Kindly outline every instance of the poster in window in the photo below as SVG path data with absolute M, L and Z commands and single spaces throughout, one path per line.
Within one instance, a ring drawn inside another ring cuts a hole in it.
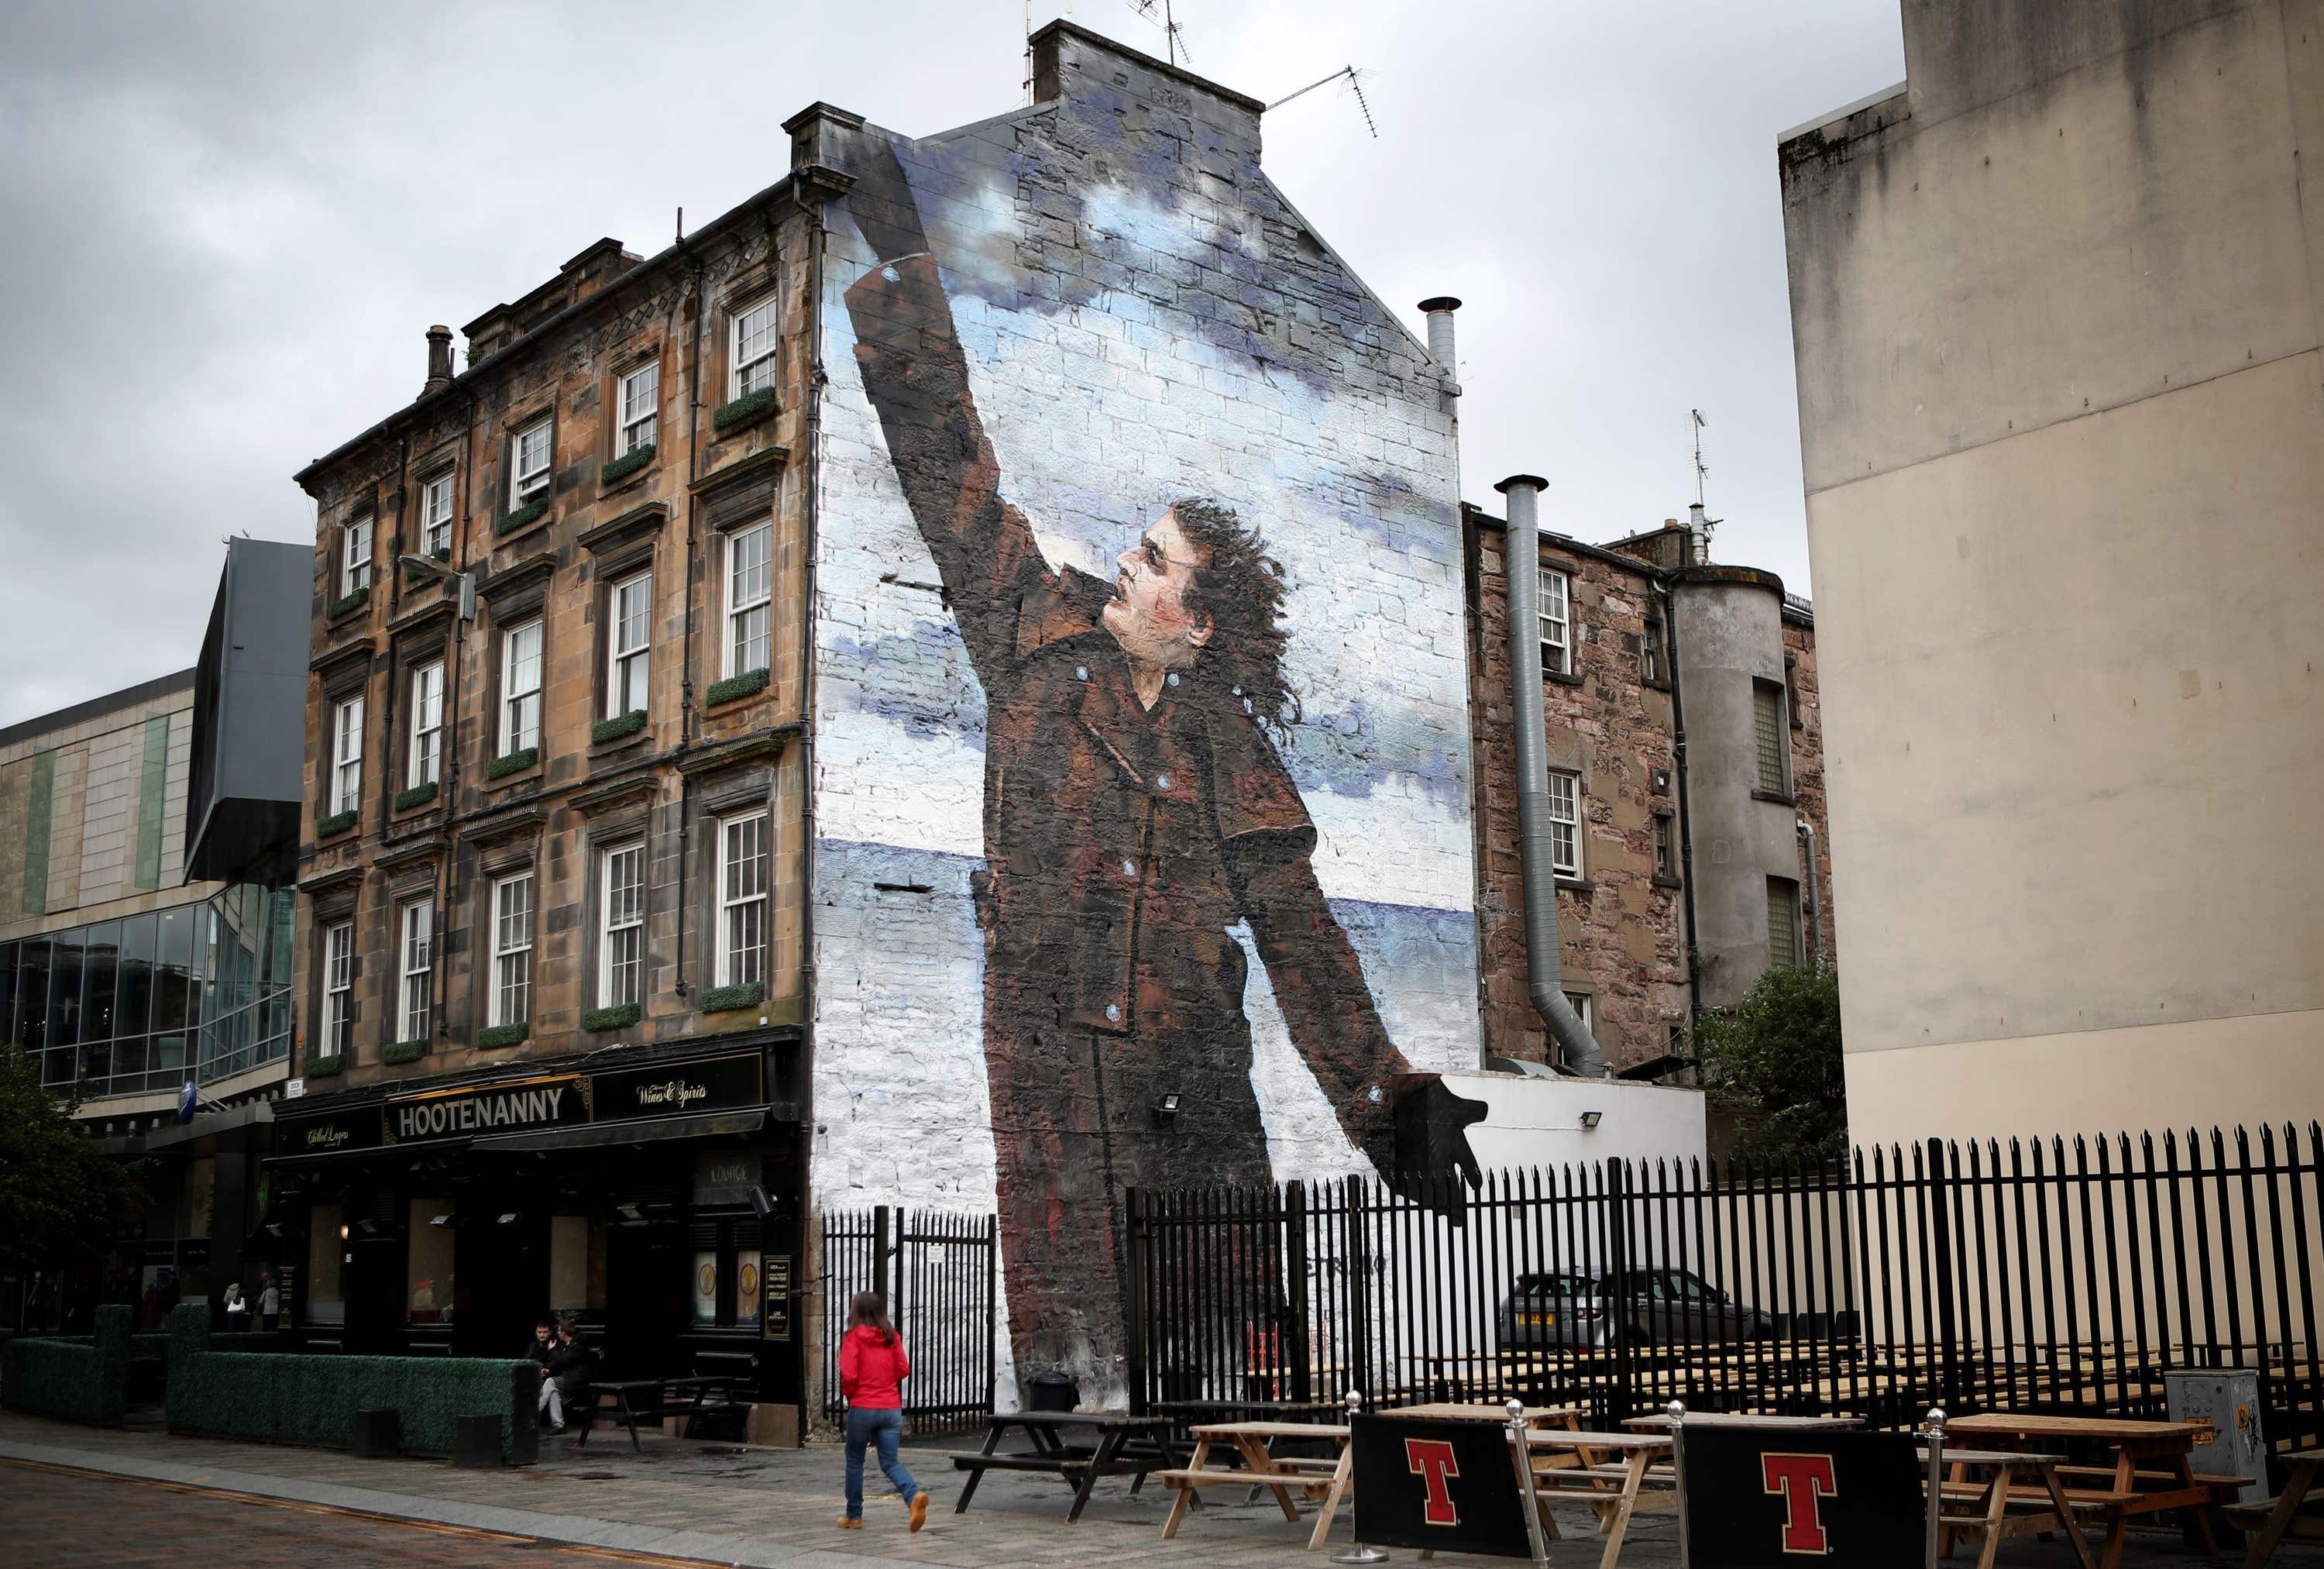
M 758 1328 L 760 1322 L 761 1293 L 761 1255 L 756 1251 L 740 1251 L 737 1256 L 735 1327 L 750 1329 Z
M 701 1251 L 694 1255 L 693 1276 L 693 1323 L 702 1325 L 716 1324 L 717 1317 L 717 1286 L 718 1282 L 717 1254 L 712 1251 Z
M 764 1255 L 762 1261 L 761 1297 L 764 1306 L 763 1334 L 770 1340 L 788 1341 L 791 1337 L 791 1272 L 792 1260 L 790 1255 Z

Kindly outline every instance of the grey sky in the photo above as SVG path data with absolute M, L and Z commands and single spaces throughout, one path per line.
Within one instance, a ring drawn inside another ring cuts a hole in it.
M 0 19 L 0 328 L 15 369 L 0 388 L 11 474 L 0 501 L 0 725 L 192 663 L 221 560 L 221 535 L 308 539 L 311 513 L 289 475 L 415 395 L 424 374 L 424 328 L 517 297 L 602 234 L 650 254 L 667 243 L 678 205 L 698 224 L 777 179 L 788 163 L 780 121 L 818 98 L 916 134 L 987 116 L 1021 101 L 1023 0 L 890 0 L 874 6 L 541 5 L 89 4 L 15 0 Z M 1685 411 L 1703 408 L 1718 558 L 1767 567 L 1809 589 L 1774 137 L 1903 76 L 1896 0 L 1797 0 L 1781 9 L 1692 0 L 1648 5 L 1387 0 L 1175 0 L 1193 69 L 1271 101 L 1350 61 L 1363 69 L 1379 140 L 1340 84 L 1268 116 L 1265 164 L 1293 200 L 1394 308 L 1448 291 L 1467 302 L 1460 319 L 1465 495 L 1497 507 L 1491 482 L 1519 468 L 1548 475 L 1545 523 L 1604 540 L 1680 513 L 1692 496 Z M 1162 33 L 1126 0 L 1077 0 L 1074 20 L 1158 55 Z

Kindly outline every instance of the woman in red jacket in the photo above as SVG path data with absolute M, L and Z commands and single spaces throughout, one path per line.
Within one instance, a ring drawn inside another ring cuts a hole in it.
M 840 1363 L 842 1391 L 847 1401 L 845 1436 L 845 1514 L 837 1523 L 844 1529 L 862 1529 L 863 1464 L 867 1447 L 876 1443 L 881 1468 L 902 1497 L 909 1500 L 909 1529 L 916 1534 L 923 1527 L 930 1500 L 899 1459 L 899 1446 L 902 1429 L 900 1384 L 911 1372 L 908 1356 L 877 1292 L 858 1292 L 850 1304 L 850 1327 L 843 1342 Z

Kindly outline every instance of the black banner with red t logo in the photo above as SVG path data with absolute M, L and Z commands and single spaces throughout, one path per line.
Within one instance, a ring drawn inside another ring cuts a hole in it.
M 1525 1523 L 1507 1426 L 1496 1421 L 1400 1419 L 1390 1415 L 1353 1417 L 1351 1434 L 1355 1537 L 1366 1545 L 1411 1547 L 1530 1559 L 1533 1553 Z
M 1913 1435 L 1833 1430 L 1778 1430 L 1704 1422 L 1681 1425 L 1678 1451 L 1683 1564 L 1689 1569 L 1798 1569 L 1803 1561 L 1820 1561 L 1840 1569 L 1896 1569 L 1923 1561 L 1927 1537 L 1927 1472 Z

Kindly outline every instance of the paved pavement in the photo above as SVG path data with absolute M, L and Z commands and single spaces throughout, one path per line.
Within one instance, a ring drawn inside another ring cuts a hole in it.
M 338 1453 L 91 1428 L 0 1413 L 0 1458 L 364 1514 L 514 1537 L 533 1555 L 573 1543 L 616 1553 L 775 1569 L 846 1569 L 936 1565 L 955 1569 L 1037 1569 L 1114 1563 L 1213 1569 L 1321 1569 L 1328 1555 L 1304 1552 L 1307 1527 L 1286 1522 L 1268 1500 L 1252 1505 L 1217 1489 L 1171 1543 L 1158 1539 L 1169 1497 L 1157 1486 L 1134 1498 L 1123 1481 L 1102 1481 L 1079 1525 L 1064 1524 L 1069 1495 L 1054 1478 L 990 1472 L 966 1515 L 951 1512 L 962 1479 L 937 1449 L 907 1448 L 905 1462 L 938 1500 L 923 1534 L 911 1536 L 894 1496 L 870 1498 L 862 1533 L 839 1532 L 842 1459 L 836 1448 L 779 1451 L 649 1436 L 634 1454 L 624 1435 L 599 1430 L 584 1448 L 568 1438 L 544 1441 L 542 1463 L 520 1470 L 460 1471 L 426 1460 L 364 1461 Z M 45 1505 L 51 1490 L 75 1486 L 74 1479 L 10 1466 L 0 1472 L 0 1564 L 137 1563 L 117 1555 L 73 1557 L 106 1518 Z M 1672 1569 L 1678 1562 L 1674 1518 L 1645 1516 L 1635 1524 L 1622 1563 L 1642 1569 Z M 2135 1533 L 2128 1562 L 2147 1569 L 2237 1563 L 2233 1554 L 2212 1560 L 2181 1546 L 2175 1532 Z M 2064 1569 L 2073 1559 L 2065 1544 L 2027 1539 L 2004 1545 L 2001 1569 Z M 1552 1547 L 1555 1565 L 1594 1565 L 1600 1550 L 1585 1516 L 1567 1512 L 1571 1538 Z M 398 1555 L 398 1563 L 466 1563 L 433 1537 Z M 2284 1569 L 2324 1569 L 2324 1551 L 2288 1544 L 2275 1560 Z M 189 1551 L 180 1542 L 173 1561 L 266 1563 L 243 1555 Z M 220 1505 L 255 1521 L 270 1513 L 266 1503 L 228 1500 Z M 1501 1562 L 1446 1555 L 1435 1562 L 1451 1566 Z M 309 1554 L 341 1569 L 364 1560 Z M 1344 1511 L 1333 1546 L 1351 1539 Z M 25 1497 L 45 1500 L 37 1511 L 18 1507 Z

